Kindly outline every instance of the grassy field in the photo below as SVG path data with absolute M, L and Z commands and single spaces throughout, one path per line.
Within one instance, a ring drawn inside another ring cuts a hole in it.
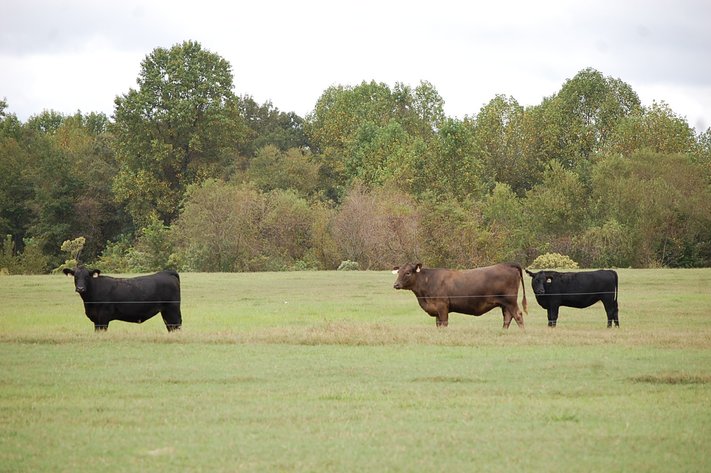
M 382 272 L 329 272 L 181 275 L 184 325 L 181 333 L 167 334 L 159 315 L 141 325 L 113 321 L 107 333 L 95 334 L 70 280 L 61 276 L 0 277 L 0 471 L 403 471 L 711 471 L 711 308 L 711 269 L 697 270 L 620 270 L 620 329 L 608 329 L 602 305 L 583 310 L 562 309 L 557 329 L 547 329 L 545 311 L 538 307 L 528 285 L 529 307 L 525 332 L 514 327 L 504 332 L 499 309 L 479 317 L 452 314 L 449 328 L 442 330 L 418 307 L 413 293 L 392 290 L 393 274 Z

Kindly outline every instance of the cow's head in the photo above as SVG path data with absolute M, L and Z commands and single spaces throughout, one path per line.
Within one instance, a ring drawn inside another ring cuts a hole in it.
M 392 272 L 398 276 L 393 287 L 396 289 L 411 289 L 415 283 L 417 275 L 421 270 L 422 264 L 420 263 L 408 263 L 403 266 L 395 267 Z
M 81 267 L 79 267 L 74 269 L 66 268 L 63 271 L 65 275 L 74 277 L 75 289 L 77 293 L 81 294 L 85 293 L 88 289 L 91 282 L 91 278 L 95 278 L 99 276 L 101 270 L 95 269 L 92 270 Z
M 526 270 L 527 274 L 532 277 L 532 286 L 533 290 L 536 295 L 541 295 L 546 294 L 553 283 L 556 276 L 556 272 L 546 271 L 540 271 L 536 273 Z

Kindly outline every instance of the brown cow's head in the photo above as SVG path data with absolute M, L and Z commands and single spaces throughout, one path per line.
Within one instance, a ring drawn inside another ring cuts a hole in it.
M 67 268 L 66 267 L 63 271 L 65 275 L 74 277 L 75 289 L 77 293 L 81 294 L 85 293 L 88 289 L 91 282 L 91 278 L 95 278 L 99 276 L 100 270 L 97 269 L 91 270 L 81 267 L 73 269 Z
M 393 274 L 399 275 L 393 286 L 396 289 L 410 289 L 414 286 L 417 275 L 421 270 L 422 264 L 420 263 L 408 263 L 403 266 L 393 268 Z

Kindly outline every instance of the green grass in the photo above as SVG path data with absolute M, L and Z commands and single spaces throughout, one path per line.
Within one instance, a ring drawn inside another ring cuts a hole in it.
M 530 291 L 526 331 L 501 329 L 502 315 L 498 309 L 478 318 L 453 313 L 448 329 L 437 330 L 433 319 L 420 310 L 412 293 L 392 290 L 393 275 L 379 272 L 336 272 L 182 275 L 184 328 L 181 333 L 168 335 L 159 316 L 141 325 L 113 322 L 106 334 L 95 334 L 69 279 L 49 276 L 0 277 L 0 471 L 511 471 L 709 471 L 711 460 L 707 443 L 711 434 L 711 270 L 621 270 L 620 275 L 620 329 L 608 329 L 601 304 L 586 310 L 562 309 L 557 329 L 547 329 L 545 311 L 538 307 Z

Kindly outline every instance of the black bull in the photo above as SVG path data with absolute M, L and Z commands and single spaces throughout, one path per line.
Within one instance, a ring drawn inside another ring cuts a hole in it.
M 182 322 L 180 307 L 180 282 L 178 273 L 174 271 L 162 271 L 156 274 L 131 278 L 114 278 L 100 275 L 100 271 L 82 268 L 68 269 L 63 272 L 74 277 L 75 288 L 83 300 L 86 315 L 95 324 L 95 330 L 107 330 L 110 321 L 115 320 L 137 323 L 141 323 L 160 312 L 168 331 L 180 329 Z
M 536 299 L 540 306 L 547 310 L 548 322 L 549 327 L 556 327 L 560 307 L 586 308 L 599 301 L 603 303 L 607 316 L 607 326 L 611 327 L 613 323 L 619 328 L 618 307 L 618 276 L 615 271 L 606 270 L 571 272 L 542 271 L 535 273 L 525 270 L 532 278 L 532 286 Z
M 522 308 L 527 312 L 527 305 L 521 265 L 513 264 L 499 264 L 487 267 L 459 271 L 447 269 L 423 269 L 421 263 L 409 263 L 403 266 L 395 268 L 393 272 L 398 276 L 393 288 L 413 290 L 422 309 L 431 316 L 436 318 L 437 326 L 448 326 L 448 313 L 453 312 L 479 316 L 496 307 L 501 307 L 503 315 L 503 327 L 508 328 L 513 318 L 520 328 L 524 327 L 523 315 L 517 301 L 519 283 L 523 286 Z

